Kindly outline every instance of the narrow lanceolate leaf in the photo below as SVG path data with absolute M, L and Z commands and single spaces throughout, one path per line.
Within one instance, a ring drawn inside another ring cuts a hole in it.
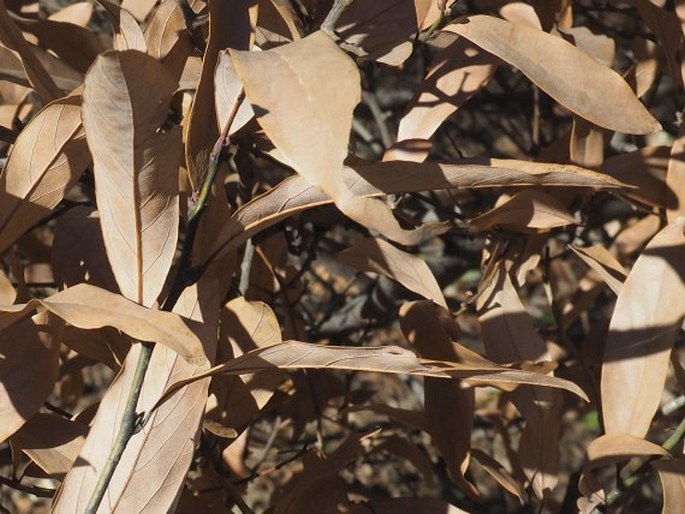
M 475 15 L 450 25 L 444 29 L 461 35 L 485 50 L 517 68 L 549 95 L 577 115 L 599 126 L 621 132 L 639 134 L 651 133 L 660 130 L 660 125 L 639 101 L 627 83 L 615 72 L 599 63 L 587 54 L 560 38 L 534 28 L 484 15 Z
M 673 222 L 677 217 L 685 215 L 685 126 L 681 125 L 678 135 L 672 146 L 670 158 L 667 170 L 666 181 L 666 193 L 671 194 L 675 196 L 675 205 L 670 205 L 667 212 L 669 222 Z
M 401 250 L 383 240 L 376 238 L 366 238 L 358 241 L 349 248 L 338 254 L 338 259 L 344 263 L 360 270 L 384 275 L 397 281 L 410 290 L 447 309 L 447 305 L 440 286 L 425 261 L 419 257 L 408 253 Z
M 155 302 L 165 281 L 176 247 L 178 227 L 178 178 L 180 132 L 177 127 L 164 132 L 162 128 L 176 83 L 158 61 L 138 51 L 112 52 L 100 55 L 85 79 L 83 118 L 88 143 L 93 154 L 97 201 L 106 249 L 114 274 L 123 294 L 130 299 L 148 307 Z
M 685 302 L 683 276 L 683 266 L 685 262 L 685 219 L 681 217 L 661 230 L 647 246 L 635 263 L 622 288 L 610 324 L 602 369 L 601 392 L 605 429 L 607 433 L 622 432 L 642 438 L 647 433 L 653 416 L 659 405 L 667 371 L 671 349 L 685 313 Z
M 62 200 L 64 194 L 77 180 L 91 159 L 81 124 L 80 97 L 70 97 L 58 100 L 46 106 L 33 118 L 20 134 L 11 152 L 6 165 L 0 177 L 0 254 L 28 229 L 45 216 Z

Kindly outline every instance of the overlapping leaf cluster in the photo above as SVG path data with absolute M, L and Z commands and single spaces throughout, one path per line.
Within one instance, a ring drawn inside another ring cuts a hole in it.
M 488 6 L 420 0 L 314 0 L 98 1 L 72 4 L 46 17 L 35 1 L 0 2 L 0 138 L 5 156 L 0 177 L 0 442 L 6 450 L 0 487 L 51 498 L 54 512 L 250 512 L 268 506 L 270 512 L 477 512 L 482 504 L 590 513 L 624 502 L 648 501 L 673 514 L 685 503 L 682 408 L 664 402 L 664 391 L 685 390 L 681 360 L 685 256 L 685 133 L 676 129 L 683 103 L 685 3 L 630 0 L 610 7 L 590 0 L 561 0 Z M 451 124 L 489 94 L 505 105 L 504 84 L 531 104 L 522 126 L 502 115 L 501 124 L 527 130 L 517 150 L 477 152 L 448 135 Z M 361 471 L 389 456 L 421 474 L 420 487 L 376 483 Z M 426 65 L 400 111 L 392 113 L 374 78 L 415 73 L 418 62 Z M 560 439 L 571 425 L 584 457 L 571 460 Z M 662 494 L 639 498 L 637 485 L 659 476 Z M 654 100 L 665 88 L 674 105 L 653 117 Z M 602 14 L 633 23 L 616 38 Z M 600 427 L 576 428 L 595 413 Z M 260 481 L 275 489 L 261 496 L 253 490 Z M 93 15 L 107 18 L 108 30 L 93 25 Z M 616 469 L 624 486 L 614 487 Z M 260 440 L 266 422 L 272 433 Z

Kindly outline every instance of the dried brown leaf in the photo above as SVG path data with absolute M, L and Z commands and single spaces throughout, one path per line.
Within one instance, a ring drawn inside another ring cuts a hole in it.
M 405 286 L 406 288 L 447 309 L 447 305 L 439 285 L 430 269 L 424 260 L 419 257 L 400 250 L 386 241 L 376 238 L 364 238 L 357 241 L 349 248 L 338 254 L 337 258 L 346 265 L 354 267 L 359 270 L 381 274 L 393 279 Z
M 166 119 L 168 106 L 176 85 L 175 81 L 158 61 L 142 53 L 132 50 L 123 52 L 108 52 L 100 56 L 86 77 L 84 94 L 83 121 L 89 145 L 93 154 L 97 201 L 105 244 L 112 269 L 123 294 L 134 301 L 150 307 L 155 302 L 162 288 L 176 250 L 179 211 L 178 196 L 178 178 L 180 131 L 177 127 L 161 133 L 160 128 Z
M 215 73 L 215 96 L 217 127 L 220 132 L 225 125 L 231 112 L 234 108 L 235 103 L 239 100 L 243 91 L 243 86 L 237 74 L 229 51 L 220 51 Z M 254 117 L 254 112 L 250 104 L 245 100 L 242 101 L 229 130 L 229 136 L 241 128 Z
M 55 101 L 42 109 L 29 123 L 19 135 L 0 177 L 0 252 L 4 251 L 26 231 L 58 205 L 64 195 L 78 179 L 91 160 L 81 124 L 80 97 L 70 97 Z
M 516 24 L 485 15 L 475 15 L 449 25 L 444 29 L 463 36 L 482 48 L 522 71 L 528 78 L 553 98 L 577 115 L 602 127 L 625 133 L 645 134 L 655 132 L 661 129 L 660 125 L 639 101 L 626 82 L 615 72 L 598 63 L 585 53 L 564 40 L 528 26 Z M 596 93 L 600 91 L 611 91 L 610 95 Z
M 666 177 L 666 194 L 672 197 L 675 196 L 674 201 L 668 205 L 667 213 L 668 221 L 673 222 L 680 216 L 685 216 L 685 124 L 681 126 L 677 136 L 671 148 L 670 159 L 668 165 Z
M 109 326 L 117 328 L 137 340 L 160 343 L 176 352 L 190 364 L 196 366 L 206 366 L 208 361 L 200 342 L 186 322 L 178 315 L 168 312 L 151 310 L 135 303 L 117 294 L 86 284 L 80 284 L 39 301 L 43 306 L 75 327 L 88 330 Z
M 145 38 L 143 32 L 135 18 L 123 6 L 117 5 L 107 0 L 97 0 L 100 5 L 102 5 L 109 15 L 114 31 L 114 49 L 118 51 L 131 50 L 136 50 L 144 53 L 148 52 Z
M 108 512 L 124 514 L 147 512 L 173 512 L 192 459 L 207 396 L 208 381 L 200 380 L 179 393 L 150 415 L 148 424 L 128 441 L 126 450 L 107 489 L 101 509 Z M 127 356 L 121 372 L 105 394 L 79 457 L 87 466 L 74 466 L 67 475 L 52 510 L 60 514 L 84 510 L 118 431 L 137 361 L 140 345 L 134 345 Z M 176 306 L 174 313 L 198 322 L 193 324 L 195 338 L 202 341 L 206 355 L 213 356 L 216 350 L 217 319 L 219 300 L 226 293 L 218 291 L 219 277 L 211 270 L 198 283 L 186 289 Z M 148 412 L 166 387 L 173 381 L 193 375 L 197 370 L 164 345 L 157 344 L 153 353 L 138 405 L 138 411 Z
M 254 37 L 252 28 L 257 14 L 257 6 L 251 3 L 234 0 L 216 2 L 209 2 L 209 37 L 204 55 L 202 71 L 189 116 L 188 122 L 184 124 L 185 157 L 190 183 L 195 190 L 199 189 L 206 175 L 210 152 L 218 137 L 217 123 L 215 109 L 214 74 L 220 51 L 227 48 L 246 50 L 250 48 Z
M 245 52 L 231 51 L 233 62 L 260 124 L 286 162 L 311 183 L 331 198 L 342 212 L 352 219 L 402 244 L 410 245 L 417 244 L 434 234 L 446 231 L 447 227 L 440 224 L 428 224 L 413 230 L 404 230 L 384 203 L 354 195 L 344 183 L 341 171 L 346 156 L 354 108 L 361 97 L 360 75 L 356 65 L 325 33 L 319 31 L 303 39 L 263 52 Z M 271 87 L 275 80 L 280 84 L 278 88 Z
M 683 230 L 685 219 L 680 218 L 675 222 L 667 225 L 654 237 L 637 260 L 627 278 L 619 295 L 611 322 L 605 347 L 604 362 L 602 369 L 601 390 L 604 424 L 607 434 L 621 432 L 642 438 L 648 431 L 653 416 L 659 405 L 667 371 L 670 352 L 678 330 L 685 314 L 685 300 L 683 296 L 683 271 L 682 266 L 685 261 L 685 236 Z
M 0 425 L 0 441 L 4 441 L 18 430 L 30 418 L 35 414 L 52 391 L 58 376 L 59 354 L 59 342 L 53 339 L 51 335 L 45 331 L 47 316 L 45 312 L 18 322 L 0 332 L 0 417 L 3 421 Z
M 21 32 L 10 16 L 5 5 L 4 0 L 0 0 L 0 43 L 15 54 L 21 60 L 31 86 L 36 89 L 42 100 L 46 103 L 56 99 L 62 96 L 61 92 L 48 72 L 38 58 L 31 45 L 28 44 Z
M 588 265 L 591 269 L 595 270 L 614 293 L 618 295 L 622 289 L 626 276 L 624 268 L 608 250 L 602 246 L 598 245 L 594 245 L 587 247 L 581 247 L 574 245 L 569 245 L 569 248 Z
M 544 231 L 563 226 L 576 223 L 575 218 L 568 211 L 560 201 L 550 195 L 533 189 L 520 192 L 493 209 L 469 221 L 469 227 L 475 231 L 484 231 L 496 226 L 513 231 Z
M 23 452 L 44 471 L 51 477 L 62 480 L 75 461 L 84 442 L 88 429 L 87 425 L 58 416 L 38 413 L 31 418 L 11 439 L 12 448 Z
M 678 514 L 682 509 L 685 504 L 685 462 L 681 458 L 676 460 L 662 460 L 657 462 L 653 465 L 658 472 L 662 487 L 663 493 L 663 501 L 662 514 Z
M 439 52 L 432 61 L 430 69 L 419 89 L 407 106 L 406 112 L 400 121 L 397 138 L 399 142 L 411 139 L 429 139 L 443 122 L 473 95 L 485 87 L 494 73 L 499 60 L 468 43 L 464 38 L 459 38 Z M 393 159 L 402 160 L 423 161 L 428 154 L 428 150 L 421 152 L 401 152 L 401 147 L 394 146 L 386 154 L 383 160 L 390 160 L 394 153 Z

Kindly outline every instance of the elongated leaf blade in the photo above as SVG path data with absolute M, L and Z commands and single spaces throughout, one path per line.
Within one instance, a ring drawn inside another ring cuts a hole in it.
M 80 97 L 71 97 L 58 100 L 46 106 L 33 118 L 20 134 L 11 152 L 6 165 L 0 177 L 0 253 L 5 250 L 28 229 L 52 211 L 62 199 L 64 195 L 74 184 L 91 159 L 82 128 Z
M 643 438 L 659 405 L 665 381 L 671 349 L 681 322 L 685 314 L 685 303 L 683 278 L 685 257 L 685 238 L 683 234 L 684 220 L 680 219 L 668 225 L 655 236 L 635 263 L 627 278 L 619 295 L 609 328 L 602 369 L 601 390 L 604 423 L 607 434 L 621 432 Z
M 97 201 L 106 249 L 116 279 L 123 294 L 133 301 L 149 306 L 155 302 L 165 281 L 176 248 L 179 212 L 178 197 L 178 178 L 180 130 L 175 127 L 166 132 L 161 131 L 176 83 L 157 60 L 136 51 L 106 52 L 98 58 L 85 79 L 83 120 L 89 145 L 93 154 Z
M 660 125 L 639 101 L 627 83 L 614 71 L 600 64 L 591 57 L 571 44 L 560 38 L 534 28 L 484 15 L 475 15 L 452 24 L 443 29 L 458 34 L 517 68 L 549 95 L 574 113 L 591 122 L 602 127 L 625 133 L 646 134 L 660 130 Z

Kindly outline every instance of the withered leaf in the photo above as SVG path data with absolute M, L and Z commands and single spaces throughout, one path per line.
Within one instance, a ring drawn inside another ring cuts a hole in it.
M 653 133 L 662 127 L 639 101 L 626 82 L 614 71 L 600 64 L 582 51 L 562 39 L 525 25 L 515 24 L 486 15 L 477 15 L 468 17 L 449 25 L 444 29 L 463 36 L 482 48 L 517 68 L 549 95 L 574 113 L 599 126 L 620 132 L 640 134 Z M 610 91 L 612 95 L 596 95 L 595 91 Z
M 80 97 L 68 97 L 49 104 L 34 117 L 20 134 L 11 152 L 0 178 L 0 253 L 5 250 L 28 229 L 55 208 L 91 160 L 81 124 Z
M 408 289 L 426 298 L 447 309 L 447 305 L 439 285 L 427 264 L 419 257 L 402 251 L 384 240 L 377 238 L 365 238 L 356 241 L 351 247 L 338 254 L 337 258 L 344 263 L 360 270 L 381 274 L 398 281 Z
M 162 132 L 171 96 L 176 88 L 175 81 L 158 61 L 140 52 L 131 50 L 123 52 L 107 52 L 99 56 L 85 79 L 83 121 L 89 146 L 93 155 L 97 201 L 106 250 L 116 279 L 123 294 L 134 301 L 150 307 L 155 302 L 167 276 L 176 247 L 179 221 L 178 182 L 180 131 L 177 126 Z
M 684 219 L 680 218 L 662 229 L 650 242 L 635 263 L 627 278 L 619 295 L 609 328 L 602 369 L 601 389 L 604 424 L 607 434 L 621 432 L 642 438 L 647 432 L 653 416 L 659 405 L 667 371 L 670 352 L 678 330 L 685 314 L 685 298 L 683 294 L 683 264 L 685 260 L 685 237 L 683 233 Z

